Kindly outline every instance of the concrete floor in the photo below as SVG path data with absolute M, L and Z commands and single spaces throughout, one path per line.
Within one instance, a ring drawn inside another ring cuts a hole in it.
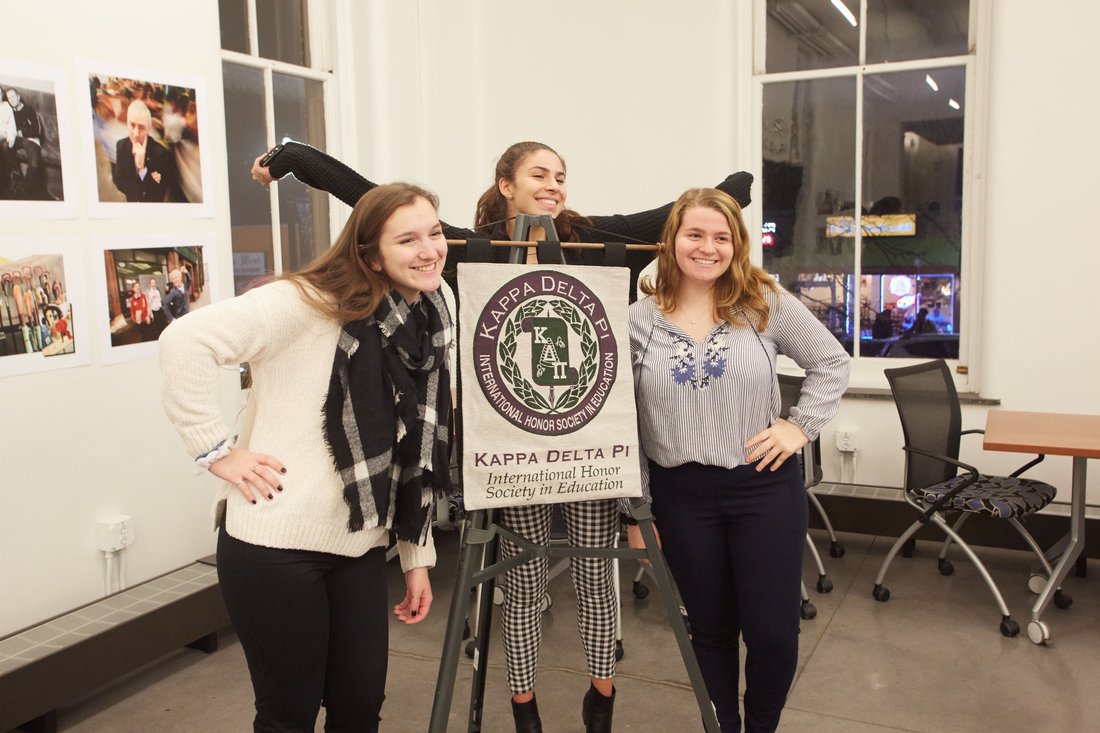
M 953 577 L 938 574 L 933 544 L 919 543 L 913 559 L 897 559 L 887 579 L 893 598 L 886 604 L 871 599 L 872 581 L 892 539 L 851 534 L 840 537 L 848 552 L 840 560 L 827 557 L 823 535 L 814 532 L 835 590 L 817 594 L 809 560 L 805 577 L 818 617 L 803 622 L 799 668 L 779 730 L 816 733 L 1042 731 L 1100 731 L 1100 581 L 1070 577 L 1065 587 L 1075 600 L 1071 609 L 1046 611 L 1053 637 L 1046 647 L 1034 646 L 1025 635 L 1032 597 L 1026 586 L 1029 559 L 1024 552 L 979 549 L 1024 631 L 1014 639 L 998 633 L 999 615 L 975 569 L 959 555 Z M 234 634 L 226 630 L 219 651 L 209 655 L 182 649 L 77 705 L 59 712 L 60 729 L 72 733 L 171 733 L 251 730 L 252 700 L 247 668 Z M 657 593 L 639 601 L 630 593 L 631 571 L 623 574 L 625 658 L 618 665 L 616 731 L 700 731 L 699 714 Z M 388 684 L 382 729 L 391 733 L 420 733 L 427 730 L 457 555 L 457 533 L 439 531 L 440 565 L 432 574 L 436 598 L 431 617 L 414 627 L 393 623 Z M 545 731 L 583 731 L 578 708 L 588 682 L 576 627 L 573 590 L 567 572 L 551 582 L 553 605 L 544 618 L 544 643 L 537 690 Z M 492 638 L 483 731 L 512 731 L 500 640 Z M 465 731 L 472 663 L 462 656 L 449 729 Z M 391 599 L 402 587 L 398 568 L 392 568 Z M 1094 576 L 1100 573 L 1094 561 L 1089 566 Z

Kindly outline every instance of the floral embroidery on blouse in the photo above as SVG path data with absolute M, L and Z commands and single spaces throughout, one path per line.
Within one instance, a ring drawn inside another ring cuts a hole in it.
M 703 345 L 702 374 L 697 374 L 697 368 L 695 352 L 695 341 L 683 335 L 668 330 L 674 346 L 670 374 L 678 385 L 690 384 L 695 389 L 707 388 L 712 380 L 721 377 L 724 373 L 728 361 L 724 355 L 730 347 L 721 342 L 728 328 L 724 325 L 709 334 Z

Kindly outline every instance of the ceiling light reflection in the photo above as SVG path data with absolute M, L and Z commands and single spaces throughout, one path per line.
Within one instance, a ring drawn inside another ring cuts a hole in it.
M 850 9 L 845 4 L 842 0 L 832 0 L 833 6 L 842 14 L 852 27 L 857 27 L 857 22 L 856 18 Z

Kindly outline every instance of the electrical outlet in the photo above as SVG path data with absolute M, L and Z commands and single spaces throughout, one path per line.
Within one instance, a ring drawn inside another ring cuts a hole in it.
M 97 548 L 102 551 L 119 551 L 132 544 L 134 538 L 133 521 L 129 515 L 117 515 L 97 522 Z
M 836 432 L 836 445 L 839 452 L 846 453 L 852 453 L 857 452 L 859 448 L 858 433 L 853 430 L 840 430 Z

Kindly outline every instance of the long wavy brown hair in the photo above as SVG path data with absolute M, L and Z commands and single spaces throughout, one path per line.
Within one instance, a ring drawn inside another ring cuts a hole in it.
M 658 263 L 657 283 L 653 284 L 647 276 L 641 280 L 640 288 L 644 294 L 654 296 L 661 311 L 670 312 L 676 309 L 681 277 L 675 254 L 675 240 L 687 210 L 699 207 L 709 208 L 722 214 L 727 221 L 732 235 L 733 253 L 730 266 L 715 283 L 713 294 L 716 317 L 736 325 L 752 325 L 760 332 L 766 328 L 770 314 L 765 292 L 778 293 L 777 284 L 766 271 L 753 265 L 749 259 L 749 237 L 740 206 L 732 197 L 720 190 L 711 188 L 698 188 L 685 191 L 674 204 L 664 227 L 657 257 Z
M 525 159 L 531 154 L 541 150 L 545 150 L 557 156 L 562 163 L 563 170 L 567 170 L 563 157 L 549 146 L 533 140 L 515 143 L 505 150 L 496 163 L 493 182 L 478 200 L 475 211 L 475 229 L 487 228 L 489 232 L 507 231 L 508 209 L 507 201 L 499 187 L 499 182 L 503 179 L 514 183 L 516 174 Z M 554 220 L 556 231 L 561 241 L 580 241 L 580 234 L 577 230 L 577 226 L 590 225 L 590 220 L 577 212 L 566 208 L 562 210 Z
M 377 272 L 369 267 L 380 260 L 380 236 L 387 221 L 397 209 L 414 203 L 419 199 L 427 200 L 438 212 L 438 198 L 432 193 L 416 185 L 405 183 L 392 183 L 375 187 L 360 198 L 339 235 L 329 249 L 299 270 L 279 277 L 296 284 L 306 302 L 317 311 L 342 323 L 363 319 L 373 314 L 384 297 L 392 290 L 393 284 L 383 271 Z

